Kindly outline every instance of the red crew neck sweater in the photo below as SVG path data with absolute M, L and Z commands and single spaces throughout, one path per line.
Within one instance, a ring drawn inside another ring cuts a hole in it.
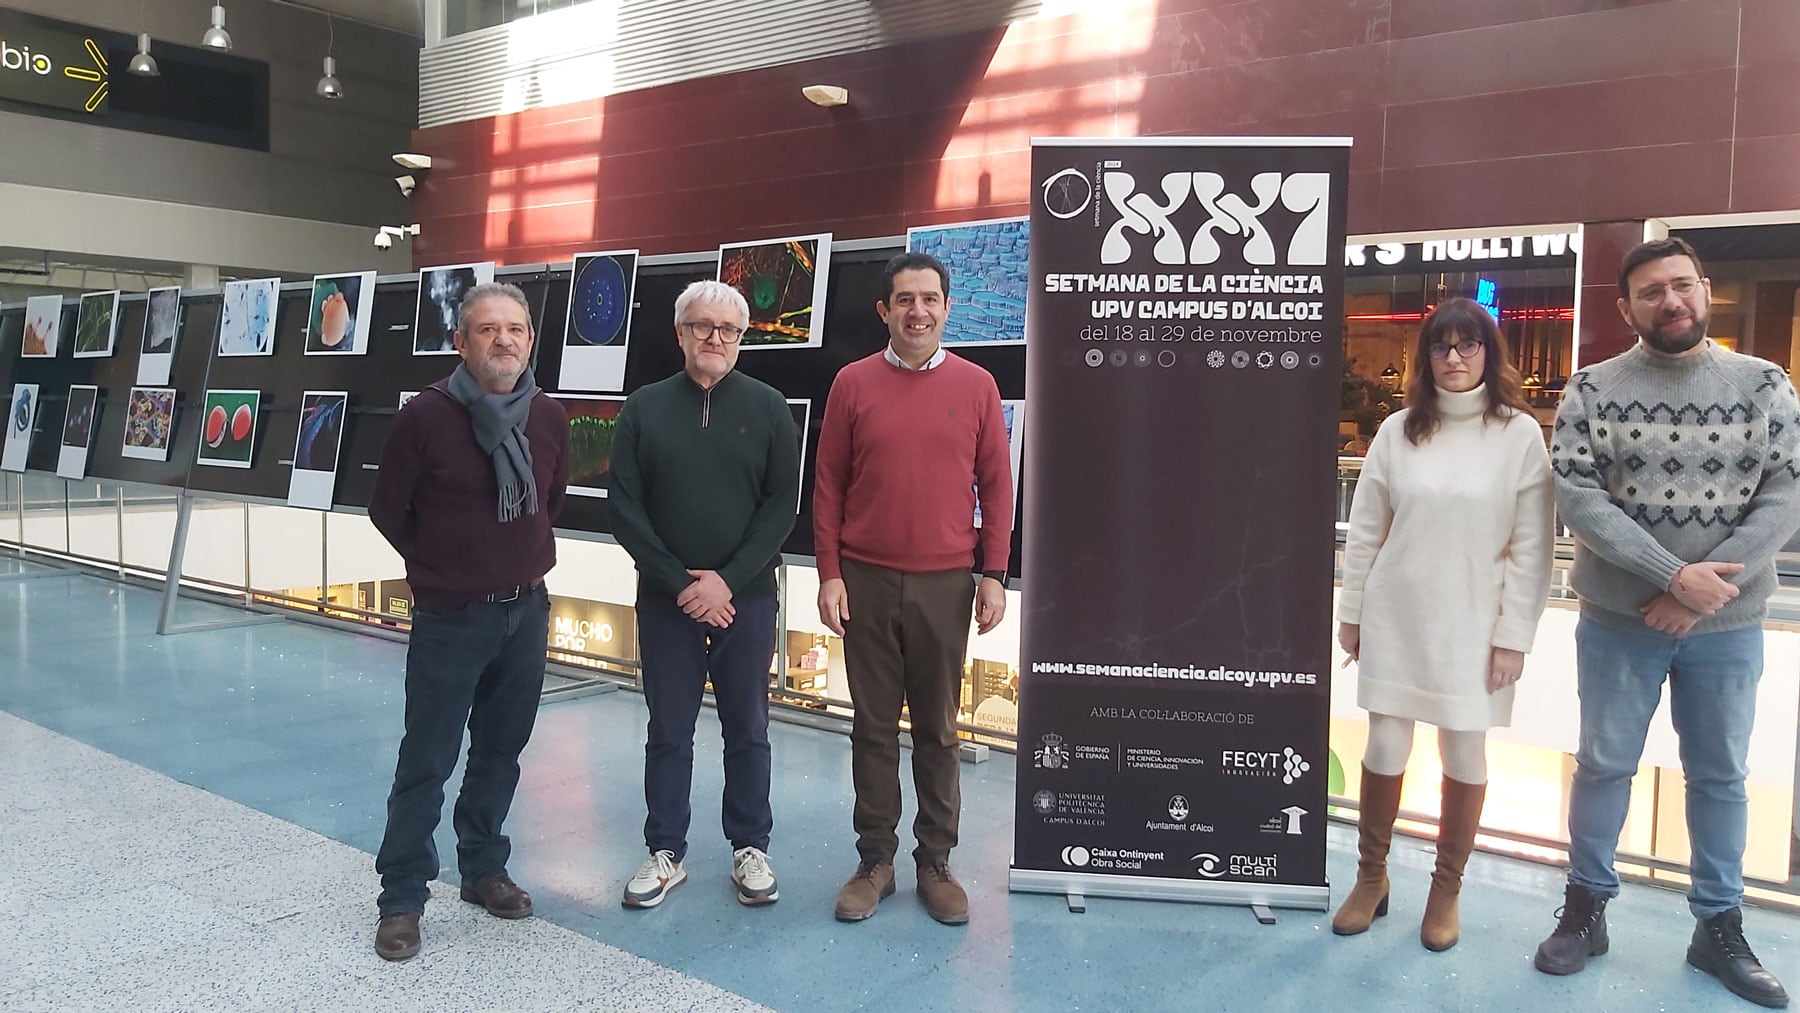
M 972 568 L 976 543 L 983 548 L 983 569 L 1005 569 L 1008 564 L 1014 517 L 1013 485 L 1001 399 L 991 373 L 952 353 L 934 369 L 919 371 L 897 368 L 879 352 L 845 366 L 833 381 L 820 434 L 813 505 L 816 560 L 821 581 L 840 577 L 842 556 L 907 573 Z M 983 524 L 978 530 L 973 522 L 978 487 Z

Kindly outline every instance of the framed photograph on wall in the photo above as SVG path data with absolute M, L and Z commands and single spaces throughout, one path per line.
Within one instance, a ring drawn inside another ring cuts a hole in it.
M 492 262 L 426 268 L 420 271 L 413 341 L 413 355 L 455 355 L 453 335 L 457 325 L 457 316 L 464 295 L 478 284 L 494 281 L 495 266 Z
M 302 397 L 298 430 L 287 503 L 292 506 L 329 511 L 333 506 L 341 443 L 348 412 L 348 393 L 343 391 L 306 391 Z
M 1020 217 L 908 229 L 907 250 L 932 255 L 944 264 L 951 278 L 951 309 L 944 328 L 943 343 L 948 346 L 1024 344 L 1025 336 L 1025 311 L 1030 282 L 1028 270 L 1029 219 Z
M 4 441 L 0 446 L 0 469 L 17 472 L 25 470 L 39 404 L 39 388 L 38 384 L 20 383 L 14 386 L 7 414 Z
M 573 259 L 559 388 L 564 390 L 617 392 L 623 389 L 638 254 L 637 250 L 577 254 Z
M 742 339 L 743 348 L 816 348 L 822 345 L 825 303 L 832 235 L 828 233 L 720 246 L 717 279 L 742 292 L 749 306 L 749 326 Z
M 84 294 L 79 301 L 73 353 L 74 358 L 98 358 L 113 356 L 117 325 L 117 313 L 120 291 L 110 291 Z
M 58 295 L 29 296 L 26 301 L 25 320 L 21 350 L 22 358 L 54 358 L 57 354 L 62 305 L 62 297 Z
M 168 383 L 179 330 L 181 303 L 181 288 L 176 286 L 150 289 L 147 298 L 145 322 L 136 380 L 138 385 L 146 386 L 163 385 Z
M 132 387 L 127 398 L 125 426 L 121 454 L 125 458 L 153 461 L 167 461 L 174 430 L 174 418 L 177 402 L 177 390 L 166 387 Z
M 60 440 L 57 476 L 77 481 L 85 478 L 87 465 L 90 455 L 91 441 L 99 405 L 99 388 L 93 385 L 72 385 L 69 390 L 65 410 L 65 420 Z
M 558 393 L 552 395 L 564 408 L 568 416 L 570 431 L 570 459 L 567 491 L 569 495 L 604 498 L 608 495 L 613 443 L 619 415 L 625 400 L 624 396 Z
M 261 396 L 261 390 L 207 390 L 204 397 L 201 441 L 197 451 L 196 463 L 203 465 L 247 469 L 252 467 Z
M 280 278 L 267 278 L 228 282 L 223 286 L 217 354 L 221 356 L 265 356 L 273 354 Z
M 368 353 L 376 272 L 365 271 L 348 274 L 315 276 L 311 292 L 304 355 L 340 354 L 359 355 Z

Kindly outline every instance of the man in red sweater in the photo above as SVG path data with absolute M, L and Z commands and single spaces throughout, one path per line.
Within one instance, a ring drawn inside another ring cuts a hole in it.
M 960 794 L 956 721 L 971 608 L 981 634 L 999 625 L 1006 609 L 1005 581 L 1013 522 L 1013 489 L 1001 398 L 991 373 L 941 348 L 951 286 L 945 266 L 929 255 L 904 252 L 886 266 L 886 297 L 875 306 L 891 335 L 887 349 L 843 367 L 833 382 L 821 430 L 814 501 L 815 549 L 820 580 L 819 609 L 824 625 L 844 638 L 849 688 L 854 707 L 852 758 L 859 868 L 838 894 L 835 916 L 842 921 L 866 920 L 893 891 L 901 803 L 898 732 L 903 704 L 910 715 L 918 812 L 914 824 L 918 892 L 934 920 L 961 925 L 969 920 L 967 896 L 948 868 L 949 853 L 958 841 Z M 978 586 L 972 575 L 978 541 L 984 567 Z M 978 497 L 984 522 L 978 530 L 972 521 Z

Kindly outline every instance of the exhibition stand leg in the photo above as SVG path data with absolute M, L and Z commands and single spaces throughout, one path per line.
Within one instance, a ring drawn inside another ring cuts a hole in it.
M 176 527 L 172 540 L 157 628 L 158 635 L 171 635 L 265 624 L 284 621 L 281 615 L 267 613 L 252 613 L 226 619 L 181 623 L 175 623 L 175 612 L 179 598 L 182 572 L 193 504 L 193 494 L 184 488 L 179 495 Z

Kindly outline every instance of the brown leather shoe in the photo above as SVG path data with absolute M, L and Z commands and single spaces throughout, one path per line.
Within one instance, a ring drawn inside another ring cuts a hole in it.
M 853 875 L 840 890 L 835 905 L 835 916 L 840 921 L 855 922 L 867 919 L 875 913 L 881 900 L 895 893 L 893 865 L 889 861 L 864 860 Z
M 387 961 L 405 961 L 416 955 L 421 947 L 420 912 L 398 912 L 381 916 L 379 921 L 374 944 L 378 956 Z
M 532 915 L 533 907 L 530 895 L 503 873 L 473 886 L 462 885 L 460 895 L 463 901 L 483 906 L 487 912 L 497 917 L 509 919 L 522 919 Z
M 940 923 L 951 925 L 965 925 L 969 919 L 969 908 L 966 893 L 951 873 L 947 863 L 942 861 L 920 862 L 917 868 L 918 891 L 930 916 Z

